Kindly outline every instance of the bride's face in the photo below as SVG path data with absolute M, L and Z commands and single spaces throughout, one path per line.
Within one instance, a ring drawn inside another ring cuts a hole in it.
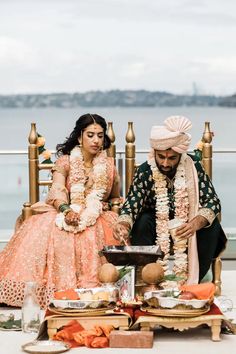
M 102 127 L 98 124 L 92 124 L 88 126 L 87 126 L 83 132 L 82 134 L 82 141 L 79 140 L 80 144 L 82 145 L 83 151 L 87 152 L 88 154 L 95 155 L 102 149 L 104 142 L 104 131 Z

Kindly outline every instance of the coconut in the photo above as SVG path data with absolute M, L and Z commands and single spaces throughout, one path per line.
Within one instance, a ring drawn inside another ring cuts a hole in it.
M 115 266 L 111 263 L 104 263 L 100 268 L 98 274 L 99 281 L 102 283 L 112 283 L 117 282 L 117 281 L 119 278 L 119 272 Z
M 144 266 L 142 270 L 142 278 L 145 283 L 150 284 L 156 284 L 160 283 L 163 279 L 164 275 L 164 270 L 162 266 L 158 262 L 156 263 L 150 263 Z

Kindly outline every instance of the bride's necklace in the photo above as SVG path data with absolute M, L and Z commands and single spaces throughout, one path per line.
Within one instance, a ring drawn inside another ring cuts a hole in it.
M 88 163 L 84 162 L 84 167 L 87 169 L 91 169 L 93 166 L 92 162 Z
M 88 182 L 92 168 L 93 168 L 93 166 L 87 167 L 84 163 L 84 165 L 85 169 L 84 167 L 85 177 L 85 184 Z

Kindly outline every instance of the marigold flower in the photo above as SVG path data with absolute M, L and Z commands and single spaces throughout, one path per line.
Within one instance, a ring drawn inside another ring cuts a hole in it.
M 42 154 L 43 158 L 46 160 L 50 159 L 51 157 L 51 152 L 48 150 L 44 150 Z
M 40 147 L 45 145 L 45 138 L 43 136 L 39 136 L 37 139 L 37 147 Z
M 202 151 L 204 143 L 201 139 L 196 145 L 196 148 L 201 151 Z

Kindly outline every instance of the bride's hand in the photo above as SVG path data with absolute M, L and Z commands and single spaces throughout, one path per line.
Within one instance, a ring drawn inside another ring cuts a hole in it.
M 80 219 L 80 214 L 76 212 L 75 212 L 72 210 L 70 210 L 65 216 L 64 221 L 65 219 L 66 224 L 73 226 L 78 226 Z
M 117 222 L 119 223 L 115 224 L 113 231 L 113 235 L 115 239 L 119 240 L 121 243 L 122 244 L 128 244 L 129 242 L 129 224 L 128 224 L 124 222 Z

